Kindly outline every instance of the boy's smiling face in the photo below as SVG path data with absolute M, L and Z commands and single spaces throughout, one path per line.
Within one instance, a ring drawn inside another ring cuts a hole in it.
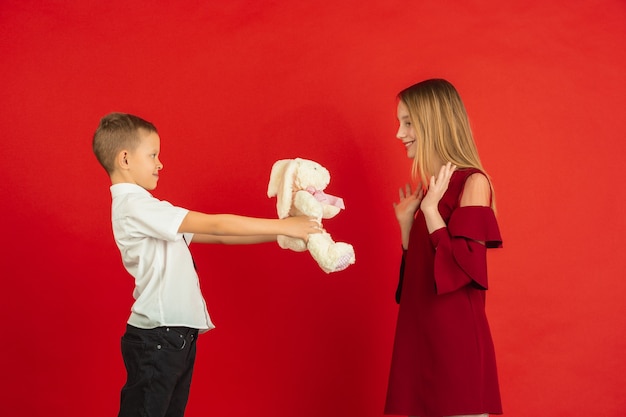
M 153 190 L 156 188 L 159 176 L 159 171 L 164 167 L 158 158 L 160 150 L 160 138 L 156 132 L 148 132 L 143 129 L 139 129 L 140 143 L 134 150 L 126 152 L 126 161 L 131 180 L 136 184 L 147 190 Z

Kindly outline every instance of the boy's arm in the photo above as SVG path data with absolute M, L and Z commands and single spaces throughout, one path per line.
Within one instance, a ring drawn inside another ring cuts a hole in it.
M 194 234 L 193 237 L 192 242 L 196 243 L 215 244 L 224 244 L 228 245 L 243 244 L 256 244 L 270 242 L 274 242 L 278 239 L 276 235 L 264 235 L 242 236 L 224 236 L 204 234 Z
M 298 216 L 281 219 L 270 219 L 256 218 L 227 214 L 206 214 L 198 212 L 189 211 L 181 223 L 178 230 L 179 233 L 191 233 L 198 234 L 231 239 L 235 237 L 244 237 L 258 240 L 261 235 L 269 241 L 275 240 L 277 235 L 284 235 L 308 241 L 308 234 L 319 233 L 323 230 L 315 218 L 306 216 Z

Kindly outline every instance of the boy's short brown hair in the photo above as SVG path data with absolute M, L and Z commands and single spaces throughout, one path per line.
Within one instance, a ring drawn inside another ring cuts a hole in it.
M 157 132 L 156 127 L 151 123 L 131 114 L 114 112 L 103 117 L 93 137 L 92 145 L 94 154 L 109 175 L 113 173 L 115 165 L 115 158 L 120 151 L 125 148 L 132 150 L 139 144 L 139 129 L 143 129 L 149 132 Z

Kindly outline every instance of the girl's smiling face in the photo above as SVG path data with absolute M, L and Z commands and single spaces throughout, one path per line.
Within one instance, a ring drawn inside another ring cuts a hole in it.
M 403 144 L 406 149 L 408 158 L 415 158 L 416 155 L 417 143 L 415 132 L 410 119 L 408 108 L 404 102 L 401 99 L 398 103 L 397 112 L 397 118 L 399 122 L 399 127 L 396 136 Z

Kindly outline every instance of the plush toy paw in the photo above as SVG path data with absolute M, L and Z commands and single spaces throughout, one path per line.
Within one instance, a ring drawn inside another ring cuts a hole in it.
M 352 245 L 342 242 L 334 242 L 328 233 L 310 235 L 307 247 L 312 256 L 324 272 L 329 273 L 341 271 L 345 269 L 350 265 L 355 263 L 355 254 Z
M 303 252 L 307 250 L 307 244 L 304 240 L 300 239 L 293 238 L 282 235 L 277 236 L 277 242 L 280 248 L 287 249 L 298 252 Z

